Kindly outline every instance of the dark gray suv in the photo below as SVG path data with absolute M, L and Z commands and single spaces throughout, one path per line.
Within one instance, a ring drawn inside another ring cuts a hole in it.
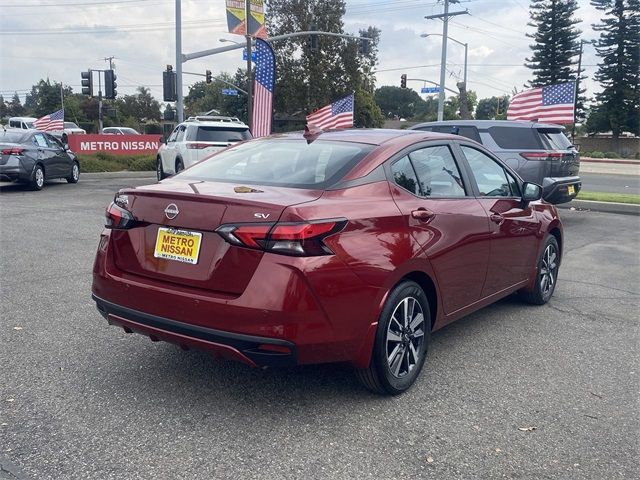
M 564 133 L 564 127 L 559 125 L 517 121 L 483 120 L 453 120 L 455 121 L 429 122 L 416 125 L 410 129 L 456 134 L 472 139 L 482 144 L 510 166 L 526 181 L 538 184 L 543 187 L 543 197 L 547 202 L 555 204 L 566 203 L 576 197 L 581 188 L 581 181 L 578 175 L 580 163 L 578 152 Z

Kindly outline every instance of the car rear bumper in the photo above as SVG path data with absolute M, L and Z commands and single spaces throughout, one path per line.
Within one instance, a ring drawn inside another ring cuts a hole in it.
M 149 336 L 151 340 L 157 341 L 161 340 L 176 344 L 184 349 L 195 348 L 207 351 L 219 358 L 237 361 L 256 367 L 288 366 L 297 364 L 295 345 L 289 341 L 227 332 L 205 327 L 184 323 L 138 311 L 109 302 L 92 295 L 99 313 L 112 325 L 120 326 L 128 333 L 137 333 Z
M 25 182 L 30 179 L 30 173 L 25 170 L 22 165 L 18 160 L 12 161 L 11 162 L 11 158 L 5 165 L 0 165 L 0 181 L 18 181 Z
M 570 202 L 572 200 L 576 197 L 581 189 L 581 180 L 579 176 L 572 176 L 570 177 L 547 177 L 543 179 L 543 199 L 549 203 L 554 204 L 558 204 Z

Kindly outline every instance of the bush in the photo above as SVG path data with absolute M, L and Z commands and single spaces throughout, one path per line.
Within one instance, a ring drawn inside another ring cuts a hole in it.
M 597 151 L 593 151 L 591 152 L 587 152 L 583 155 L 586 157 L 597 158 L 605 158 L 605 154 L 603 152 Z
M 620 156 L 615 152 L 605 152 L 605 158 L 614 158 L 612 159 L 620 158 Z
M 79 160 L 82 172 L 102 172 L 129 171 L 151 171 L 155 170 L 155 155 L 116 155 L 103 152 L 93 154 L 77 155 Z

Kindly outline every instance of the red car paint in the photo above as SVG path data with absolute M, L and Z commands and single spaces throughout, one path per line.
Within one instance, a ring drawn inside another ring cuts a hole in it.
M 561 246 L 562 227 L 554 206 L 539 202 L 524 204 L 519 198 L 468 196 L 461 198 L 416 197 L 396 184 L 391 177 L 378 175 L 398 153 L 422 146 L 450 144 L 459 166 L 465 162 L 455 145 L 474 143 L 460 137 L 418 131 L 354 130 L 321 134 L 319 140 L 373 144 L 375 148 L 345 174 L 337 186 L 324 190 L 251 185 L 257 193 L 238 193 L 238 184 L 188 180 L 188 171 L 154 185 L 122 190 L 127 199 L 125 208 L 138 223 L 131 229 L 104 229 L 94 264 L 92 293 L 103 316 L 112 324 L 162 340 L 207 350 L 217 356 L 241 361 L 254 366 L 346 361 L 363 368 L 369 365 L 378 319 L 388 292 L 405 277 L 420 283 L 429 298 L 434 330 L 520 289 L 533 287 L 537 261 L 546 233 L 555 234 Z M 315 221 L 326 219 L 347 219 L 344 228 L 322 240 L 331 253 L 323 256 L 289 256 L 231 244 L 215 231 L 222 224 L 266 224 Z M 197 266 L 153 257 L 154 244 L 160 225 L 202 232 L 202 245 Z M 181 213 L 170 221 L 164 211 L 168 204 L 175 204 Z M 265 140 L 277 143 L 278 139 L 302 139 L 300 134 L 287 134 Z

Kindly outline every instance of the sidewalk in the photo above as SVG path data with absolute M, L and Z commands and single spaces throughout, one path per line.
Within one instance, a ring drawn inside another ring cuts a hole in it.
M 580 173 L 597 173 L 606 174 L 629 175 L 640 176 L 640 160 L 620 159 L 601 159 L 581 158 L 580 169 Z

